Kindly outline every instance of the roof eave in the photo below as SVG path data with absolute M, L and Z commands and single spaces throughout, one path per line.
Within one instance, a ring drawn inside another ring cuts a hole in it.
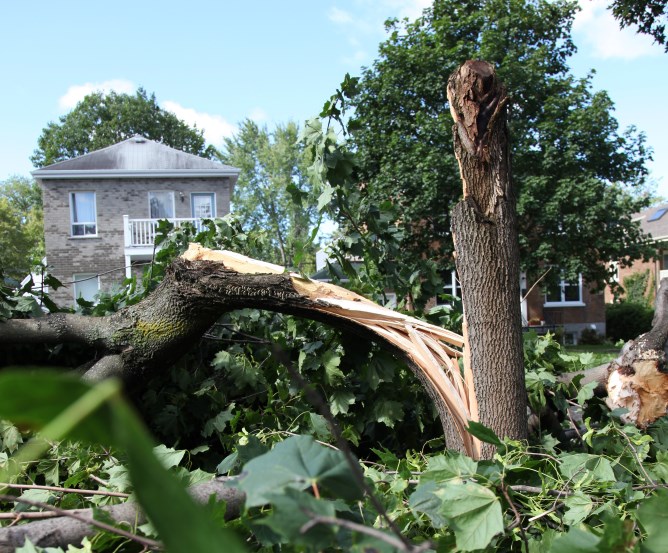
M 180 178 L 187 177 L 196 178 L 227 177 L 239 177 L 239 170 L 197 169 L 190 170 L 186 169 L 180 170 L 118 170 L 114 169 L 108 170 L 50 170 L 38 169 L 31 173 L 34 178 L 43 180 L 50 179 L 89 179 L 120 178 L 124 179 L 133 178 Z

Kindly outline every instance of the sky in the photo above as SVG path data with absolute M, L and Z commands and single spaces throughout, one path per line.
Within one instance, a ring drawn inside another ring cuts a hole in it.
M 34 169 L 29 159 L 45 126 L 73 108 L 86 94 L 99 89 L 133 93 L 140 86 L 155 96 L 161 106 L 204 131 L 208 143 L 220 148 L 225 137 L 233 135 L 241 121 L 248 117 L 271 128 L 291 120 L 300 123 L 318 114 L 325 100 L 333 94 L 346 73 L 360 76 L 362 67 L 371 66 L 386 35 L 383 23 L 388 17 L 415 19 L 432 0 L 245 0 L 137 1 L 117 0 L 107 4 L 79 0 L 15 2 L 0 0 L 3 27 L 0 33 L 0 72 L 4 84 L 0 88 L 0 182 L 15 174 L 27 176 Z M 661 100 L 668 86 L 668 55 L 649 38 L 635 33 L 632 29 L 621 30 L 605 9 L 607 0 L 580 0 L 583 9 L 576 18 L 573 35 L 578 52 L 570 61 L 574 75 L 582 77 L 594 68 L 594 90 L 606 89 L 616 106 L 615 114 L 622 129 L 632 124 L 645 133 L 655 159 L 648 167 L 658 194 L 668 198 L 668 111 Z

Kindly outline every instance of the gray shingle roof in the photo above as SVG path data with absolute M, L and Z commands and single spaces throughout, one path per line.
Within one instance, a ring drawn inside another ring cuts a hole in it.
M 78 157 L 53 164 L 34 171 L 32 175 L 36 178 L 102 178 L 111 176 L 120 177 L 159 176 L 225 176 L 236 177 L 239 173 L 239 169 L 175 149 L 137 135 L 119 143 Z
M 668 240 L 668 203 L 664 203 L 652 207 L 637 214 L 633 219 L 640 222 L 641 227 L 644 232 L 652 235 L 653 240 L 658 241 Z

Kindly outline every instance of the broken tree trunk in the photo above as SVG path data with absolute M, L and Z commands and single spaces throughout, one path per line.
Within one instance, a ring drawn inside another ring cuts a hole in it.
M 514 196 L 511 184 L 506 108 L 507 98 L 504 88 L 497 79 L 493 66 L 484 61 L 466 61 L 448 80 L 448 98 L 455 123 L 453 130 L 455 154 L 458 161 L 463 185 L 463 199 L 453 209 L 451 222 L 455 245 L 457 271 L 461 282 L 468 351 L 468 362 L 474 368 L 473 385 L 478 404 L 480 422 L 491 428 L 501 437 L 523 439 L 527 438 L 527 401 L 524 381 L 523 354 L 519 292 L 519 254 Z M 493 455 L 492 446 L 483 448 L 483 456 Z
M 650 331 L 626 343 L 619 356 L 610 364 L 607 385 L 608 396 L 606 402 L 611 409 L 624 408 L 629 411 L 620 417 L 624 422 L 644 428 L 668 412 L 668 369 L 667 364 L 668 342 L 668 278 L 663 278 L 660 283 L 655 302 L 655 314 Z
M 117 376 L 129 382 L 142 382 L 145 372 L 165 369 L 189 350 L 223 313 L 243 308 L 256 308 L 286 313 L 317 320 L 375 341 L 405 359 L 437 407 L 449 447 L 458 448 L 475 457 L 479 456 L 479 442 L 466 431 L 469 420 L 474 420 L 469 378 L 463 378 L 456 359 L 461 356 L 462 337 L 455 333 L 379 306 L 354 293 L 334 285 L 311 281 L 295 274 L 287 273 L 283 267 L 254 260 L 232 252 L 209 250 L 192 243 L 190 249 L 171 264 L 158 288 L 141 302 L 106 317 L 85 317 L 68 314 L 56 314 L 38 319 L 10 320 L 0 324 L 0 343 L 51 343 L 74 342 L 83 343 L 98 349 L 98 360 L 83 376 L 95 381 L 110 376 Z

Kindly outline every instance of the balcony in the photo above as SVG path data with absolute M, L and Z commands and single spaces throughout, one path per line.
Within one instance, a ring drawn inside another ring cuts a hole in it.
M 131 219 L 126 215 L 124 215 L 124 242 L 126 251 L 134 249 L 140 249 L 144 250 L 148 248 L 152 250 L 157 231 L 156 230 L 160 219 Z M 202 219 L 192 218 L 176 218 L 167 220 L 177 228 L 181 226 L 185 223 L 190 223 L 194 225 L 198 232 L 202 229 Z

